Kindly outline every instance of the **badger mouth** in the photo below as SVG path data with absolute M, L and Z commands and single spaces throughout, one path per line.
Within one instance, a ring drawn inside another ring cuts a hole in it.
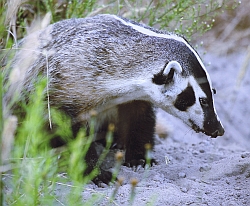
M 190 124 L 191 122 L 192 128 L 196 133 L 202 132 L 200 133 L 202 133 L 213 138 L 216 138 L 218 135 L 218 130 L 216 130 L 216 131 L 212 133 L 208 133 L 208 132 L 202 129 L 191 120 L 189 119 Z
M 203 130 L 191 120 L 188 120 L 191 122 L 192 128 L 196 133 L 197 133 L 201 132 L 205 134 L 205 131 Z
M 197 133 L 201 132 L 204 133 L 206 132 L 204 131 L 190 119 L 189 118 L 189 122 L 191 123 L 191 128 Z

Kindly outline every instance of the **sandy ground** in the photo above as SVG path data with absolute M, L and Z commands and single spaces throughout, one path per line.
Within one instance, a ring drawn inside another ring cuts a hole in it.
M 123 166 L 120 171 L 119 176 L 125 178 L 123 185 L 119 189 L 113 202 L 109 203 L 109 198 L 115 189 L 115 185 L 104 188 L 98 188 L 93 184 L 89 184 L 83 194 L 83 198 L 87 200 L 97 192 L 96 201 L 89 204 L 92 205 L 130 205 L 129 201 L 131 193 L 131 186 L 130 182 L 131 178 L 137 178 L 139 182 L 135 190 L 136 194 L 132 205 L 198 205 L 225 206 L 250 205 L 250 111 L 249 107 L 250 93 L 250 67 L 243 76 L 240 86 L 237 86 L 238 77 L 244 60 L 244 53 L 240 54 L 234 54 L 224 57 L 209 55 L 204 55 L 204 61 L 210 64 L 207 68 L 212 80 L 213 84 L 217 91 L 215 98 L 215 103 L 218 113 L 226 131 L 224 136 L 213 139 L 202 134 L 198 134 L 194 132 L 179 120 L 159 110 L 158 115 L 158 120 L 161 125 L 169 130 L 169 136 L 165 139 L 160 139 L 157 135 L 156 140 L 156 146 L 153 152 L 153 156 L 159 163 L 147 170 L 141 168 L 136 171 Z M 62 205 L 67 189 L 63 187 L 59 186 L 57 191 L 60 195 L 58 205 Z

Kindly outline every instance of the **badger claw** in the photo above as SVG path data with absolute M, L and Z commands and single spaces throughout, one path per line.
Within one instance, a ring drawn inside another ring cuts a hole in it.
M 146 160 L 144 159 L 134 159 L 130 161 L 126 161 L 123 165 L 128 167 L 132 167 L 139 168 L 137 167 L 141 168 L 140 167 L 146 168 L 144 167 L 148 164 L 146 164 Z M 155 159 L 151 159 L 149 164 L 147 165 L 152 166 L 157 164 L 157 163 Z M 138 170 L 137 168 L 136 170 Z
M 105 185 L 107 185 L 111 182 L 112 178 L 112 173 L 108 171 L 102 170 L 101 170 L 100 174 L 95 177 L 95 178 L 91 181 L 99 187 L 105 187 Z

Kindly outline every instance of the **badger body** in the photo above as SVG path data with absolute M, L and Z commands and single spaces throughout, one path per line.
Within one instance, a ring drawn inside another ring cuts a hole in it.
M 174 34 L 157 30 L 117 16 L 109 14 L 86 18 L 64 20 L 49 26 L 45 29 L 27 36 L 21 43 L 21 49 L 15 57 L 12 74 L 10 76 L 12 83 L 4 98 L 7 103 L 15 92 L 23 95 L 28 92 L 32 92 L 34 88 L 34 81 L 40 73 L 48 78 L 48 84 L 50 105 L 60 109 L 67 113 L 72 119 L 72 127 L 75 134 L 88 120 L 89 111 L 94 109 L 98 112 L 96 132 L 96 139 L 103 139 L 109 122 L 115 124 L 115 142 L 119 148 L 126 149 L 125 162 L 130 166 L 139 165 L 145 157 L 144 145 L 148 143 L 153 144 L 155 121 L 155 113 L 154 108 L 158 107 L 181 119 L 197 132 L 201 132 L 213 137 L 223 135 L 224 130 L 214 108 L 212 87 L 210 78 L 198 54 L 183 37 Z M 96 156 L 95 148 L 91 147 L 86 159 L 89 163 L 89 169 L 93 169 L 96 162 L 89 159 Z M 96 177 L 95 183 L 101 181 L 107 183 L 111 178 L 109 173 L 103 171 Z M 15 78 L 15 74 L 21 70 L 20 78 Z

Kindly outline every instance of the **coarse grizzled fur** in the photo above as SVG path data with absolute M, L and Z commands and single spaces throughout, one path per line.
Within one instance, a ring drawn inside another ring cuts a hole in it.
M 128 166 L 135 166 L 141 163 L 145 156 L 144 144 L 149 143 L 153 146 L 153 141 L 155 122 L 155 114 L 154 107 L 159 107 L 182 120 L 196 131 L 201 132 L 213 137 L 223 135 L 224 131 L 214 108 L 211 80 L 199 56 L 184 38 L 174 34 L 157 30 L 113 15 L 99 15 L 94 17 L 64 20 L 49 26 L 43 30 L 32 34 L 25 38 L 19 46 L 21 49 L 14 58 L 13 70 L 10 76 L 12 84 L 4 97 L 4 102 L 8 102 L 15 93 L 24 95 L 34 90 L 34 80 L 40 75 L 48 76 L 48 83 L 50 98 L 50 105 L 55 107 L 67 113 L 72 119 L 72 127 L 75 134 L 85 125 L 89 117 L 89 110 L 97 110 L 96 140 L 104 139 L 109 122 L 115 124 L 114 140 L 117 147 L 126 150 L 125 161 Z M 94 169 L 98 156 L 92 145 L 86 157 L 89 167 L 89 171 Z M 108 183 L 111 178 L 111 173 L 101 170 L 100 174 L 94 179 L 95 183 L 103 182 Z M 52 145 L 57 146 L 63 143 L 58 140 L 54 140 Z M 14 76 L 21 70 L 18 79 Z

